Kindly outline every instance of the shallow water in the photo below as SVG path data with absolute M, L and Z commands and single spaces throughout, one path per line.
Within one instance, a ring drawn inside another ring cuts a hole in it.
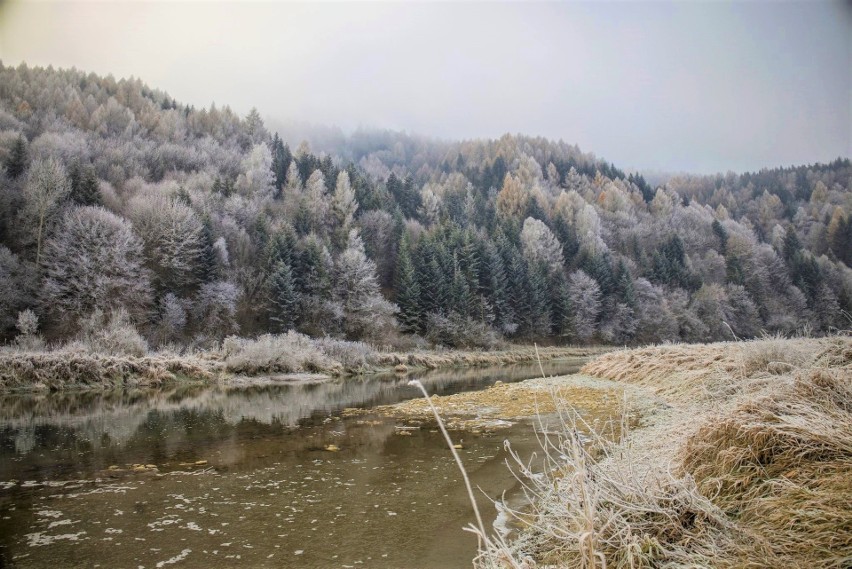
M 345 407 L 370 407 L 418 396 L 406 378 L 391 376 L 326 383 L 232 388 L 195 386 L 157 391 L 9 395 L 0 397 L 0 567 L 377 567 L 436 568 L 469 567 L 476 550 L 476 538 L 460 528 L 474 521 L 463 482 L 440 434 L 428 425 L 413 431 L 400 431 L 394 420 L 370 415 L 342 419 L 338 412 Z M 522 423 L 492 434 L 453 433 L 463 443 L 462 456 L 474 485 L 481 488 L 480 506 L 489 525 L 499 516 L 491 500 L 505 494 L 516 501 L 521 496 L 517 483 L 505 465 L 504 438 L 525 456 L 538 448 L 531 426 Z M 538 364 L 467 370 L 441 370 L 416 374 L 432 393 L 447 394 L 540 375 Z M 583 360 L 545 362 L 547 375 L 574 373 Z

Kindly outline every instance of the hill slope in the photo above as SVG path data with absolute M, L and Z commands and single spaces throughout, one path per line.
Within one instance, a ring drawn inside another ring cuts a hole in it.
M 210 345 L 229 334 L 251 335 L 295 329 L 306 333 L 397 343 L 400 331 L 446 345 L 492 345 L 501 338 L 575 342 L 636 343 L 752 337 L 765 330 L 789 333 L 805 328 L 820 333 L 842 324 L 841 310 L 852 310 L 852 170 L 849 160 L 741 175 L 675 178 L 659 189 L 569 144 L 515 134 L 492 140 L 441 142 L 397 133 L 362 131 L 334 143 L 335 154 L 314 154 L 306 143 L 293 150 L 266 129 L 256 110 L 243 119 L 227 108 L 193 109 L 134 79 L 120 80 L 69 70 L 0 66 L 0 332 L 12 338 L 19 313 L 30 308 L 48 338 L 73 337 L 88 319 L 102 320 L 121 309 L 153 344 Z

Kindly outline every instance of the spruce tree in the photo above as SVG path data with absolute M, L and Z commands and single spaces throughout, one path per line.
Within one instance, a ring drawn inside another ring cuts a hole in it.
M 198 278 L 201 283 L 207 283 L 215 280 L 217 275 L 216 256 L 214 250 L 214 240 L 212 224 L 210 217 L 205 215 L 202 221 L 202 228 L 201 241 L 202 243 L 200 261 L 198 265 Z
M 615 289 L 614 293 L 617 301 L 626 305 L 635 310 L 637 306 L 637 302 L 632 278 L 626 265 L 623 260 L 619 260 L 614 279 L 615 281 Z
M 529 328 L 528 333 L 533 336 L 543 337 L 549 335 L 551 327 L 551 312 L 550 295 L 548 289 L 548 271 L 547 266 L 539 262 L 531 265 L 528 269 L 528 284 Z
M 298 297 L 292 272 L 290 265 L 282 261 L 277 261 L 274 266 L 270 278 L 269 296 L 270 308 L 270 319 L 281 333 L 292 328 L 295 322 L 298 303 Z
M 403 235 L 399 248 L 397 260 L 395 280 L 396 302 L 399 308 L 398 320 L 402 331 L 414 333 L 422 330 L 421 322 L 422 316 L 420 301 L 420 285 L 417 279 L 415 269 L 411 259 L 410 242 L 407 235 Z
M 13 179 L 22 175 L 28 166 L 28 154 L 27 143 L 23 136 L 19 136 L 15 142 L 6 161 L 5 168 L 8 175 Z
M 567 278 L 563 272 L 556 272 L 552 278 L 550 286 L 551 300 L 551 321 L 553 334 L 559 337 L 564 338 L 572 336 L 573 332 L 572 326 L 573 318 L 570 295 Z

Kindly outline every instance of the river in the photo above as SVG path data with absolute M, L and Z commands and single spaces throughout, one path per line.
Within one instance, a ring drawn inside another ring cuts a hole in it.
M 346 407 L 369 408 L 416 397 L 419 393 L 406 382 L 417 377 L 431 393 L 445 395 L 541 375 L 537 363 L 502 367 L 442 370 L 324 382 L 233 387 L 192 385 L 153 391 L 81 392 L 0 395 L 0 567 L 51 567 L 158 568 L 182 567 L 439 568 L 468 567 L 476 552 L 476 538 L 461 529 L 474 520 L 459 472 L 440 434 L 429 426 L 413 431 L 399 431 L 394 420 L 373 415 L 342 417 L 340 413 Z M 520 487 L 505 464 L 504 438 L 525 457 L 538 448 L 531 424 L 523 422 L 495 433 L 452 433 L 464 445 L 461 454 L 473 484 L 481 489 L 480 507 L 490 524 L 500 516 L 490 499 L 521 499 Z M 576 373 L 584 359 L 545 361 L 546 375 Z

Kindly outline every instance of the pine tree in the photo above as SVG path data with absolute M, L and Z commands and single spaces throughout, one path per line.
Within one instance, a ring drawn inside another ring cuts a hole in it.
M 275 264 L 270 276 L 269 298 L 270 306 L 270 319 L 275 324 L 279 331 L 286 331 L 291 329 L 295 322 L 298 304 L 298 297 L 291 268 L 288 263 L 279 260 Z
M 633 280 L 626 265 L 623 260 L 619 260 L 614 279 L 614 294 L 616 301 L 624 304 L 635 310 L 637 306 L 637 303 Z
M 711 226 L 712 230 L 719 240 L 719 252 L 722 256 L 726 255 L 727 247 L 728 236 L 726 231 L 718 220 L 714 220 Z
M 564 338 L 572 336 L 573 332 L 572 324 L 573 322 L 573 316 L 570 293 L 567 279 L 564 272 L 558 272 L 553 275 L 550 286 L 551 296 L 550 302 L 551 308 L 551 313 L 552 331 L 554 335 Z
M 450 305 L 454 311 L 464 316 L 469 316 L 471 313 L 471 306 L 473 305 L 471 291 L 466 278 L 457 261 L 455 261 L 450 292 Z
M 498 250 L 492 243 L 488 242 L 485 246 L 483 256 L 485 261 L 481 273 L 482 290 L 491 307 L 494 321 L 500 330 L 507 330 L 511 325 L 514 319 L 508 299 L 507 288 L 507 277 L 503 259 Z
M 5 165 L 6 171 L 9 176 L 14 179 L 20 176 L 26 171 L 28 164 L 28 150 L 25 138 L 22 135 L 18 137 L 13 145 Z
M 290 165 L 292 161 L 292 155 L 287 145 L 285 145 L 276 132 L 272 142 L 272 169 L 275 180 L 275 197 L 280 199 L 282 187 L 287 183 L 287 176 Z
M 200 282 L 205 283 L 211 282 L 217 278 L 217 270 L 216 257 L 214 249 L 214 238 L 212 222 L 209 216 L 205 215 L 202 219 L 201 246 L 201 250 L 200 259 L 198 265 L 198 278 Z
M 551 324 L 551 313 L 550 296 L 548 288 L 548 267 L 542 263 L 534 263 L 528 268 L 529 324 L 529 335 L 543 337 L 550 334 Z
M 416 333 L 422 331 L 422 315 L 420 303 L 420 285 L 417 279 L 415 270 L 411 257 L 411 248 L 409 239 L 406 233 L 400 243 L 397 259 L 395 282 L 396 302 L 399 307 L 398 319 L 401 329 L 405 332 Z

